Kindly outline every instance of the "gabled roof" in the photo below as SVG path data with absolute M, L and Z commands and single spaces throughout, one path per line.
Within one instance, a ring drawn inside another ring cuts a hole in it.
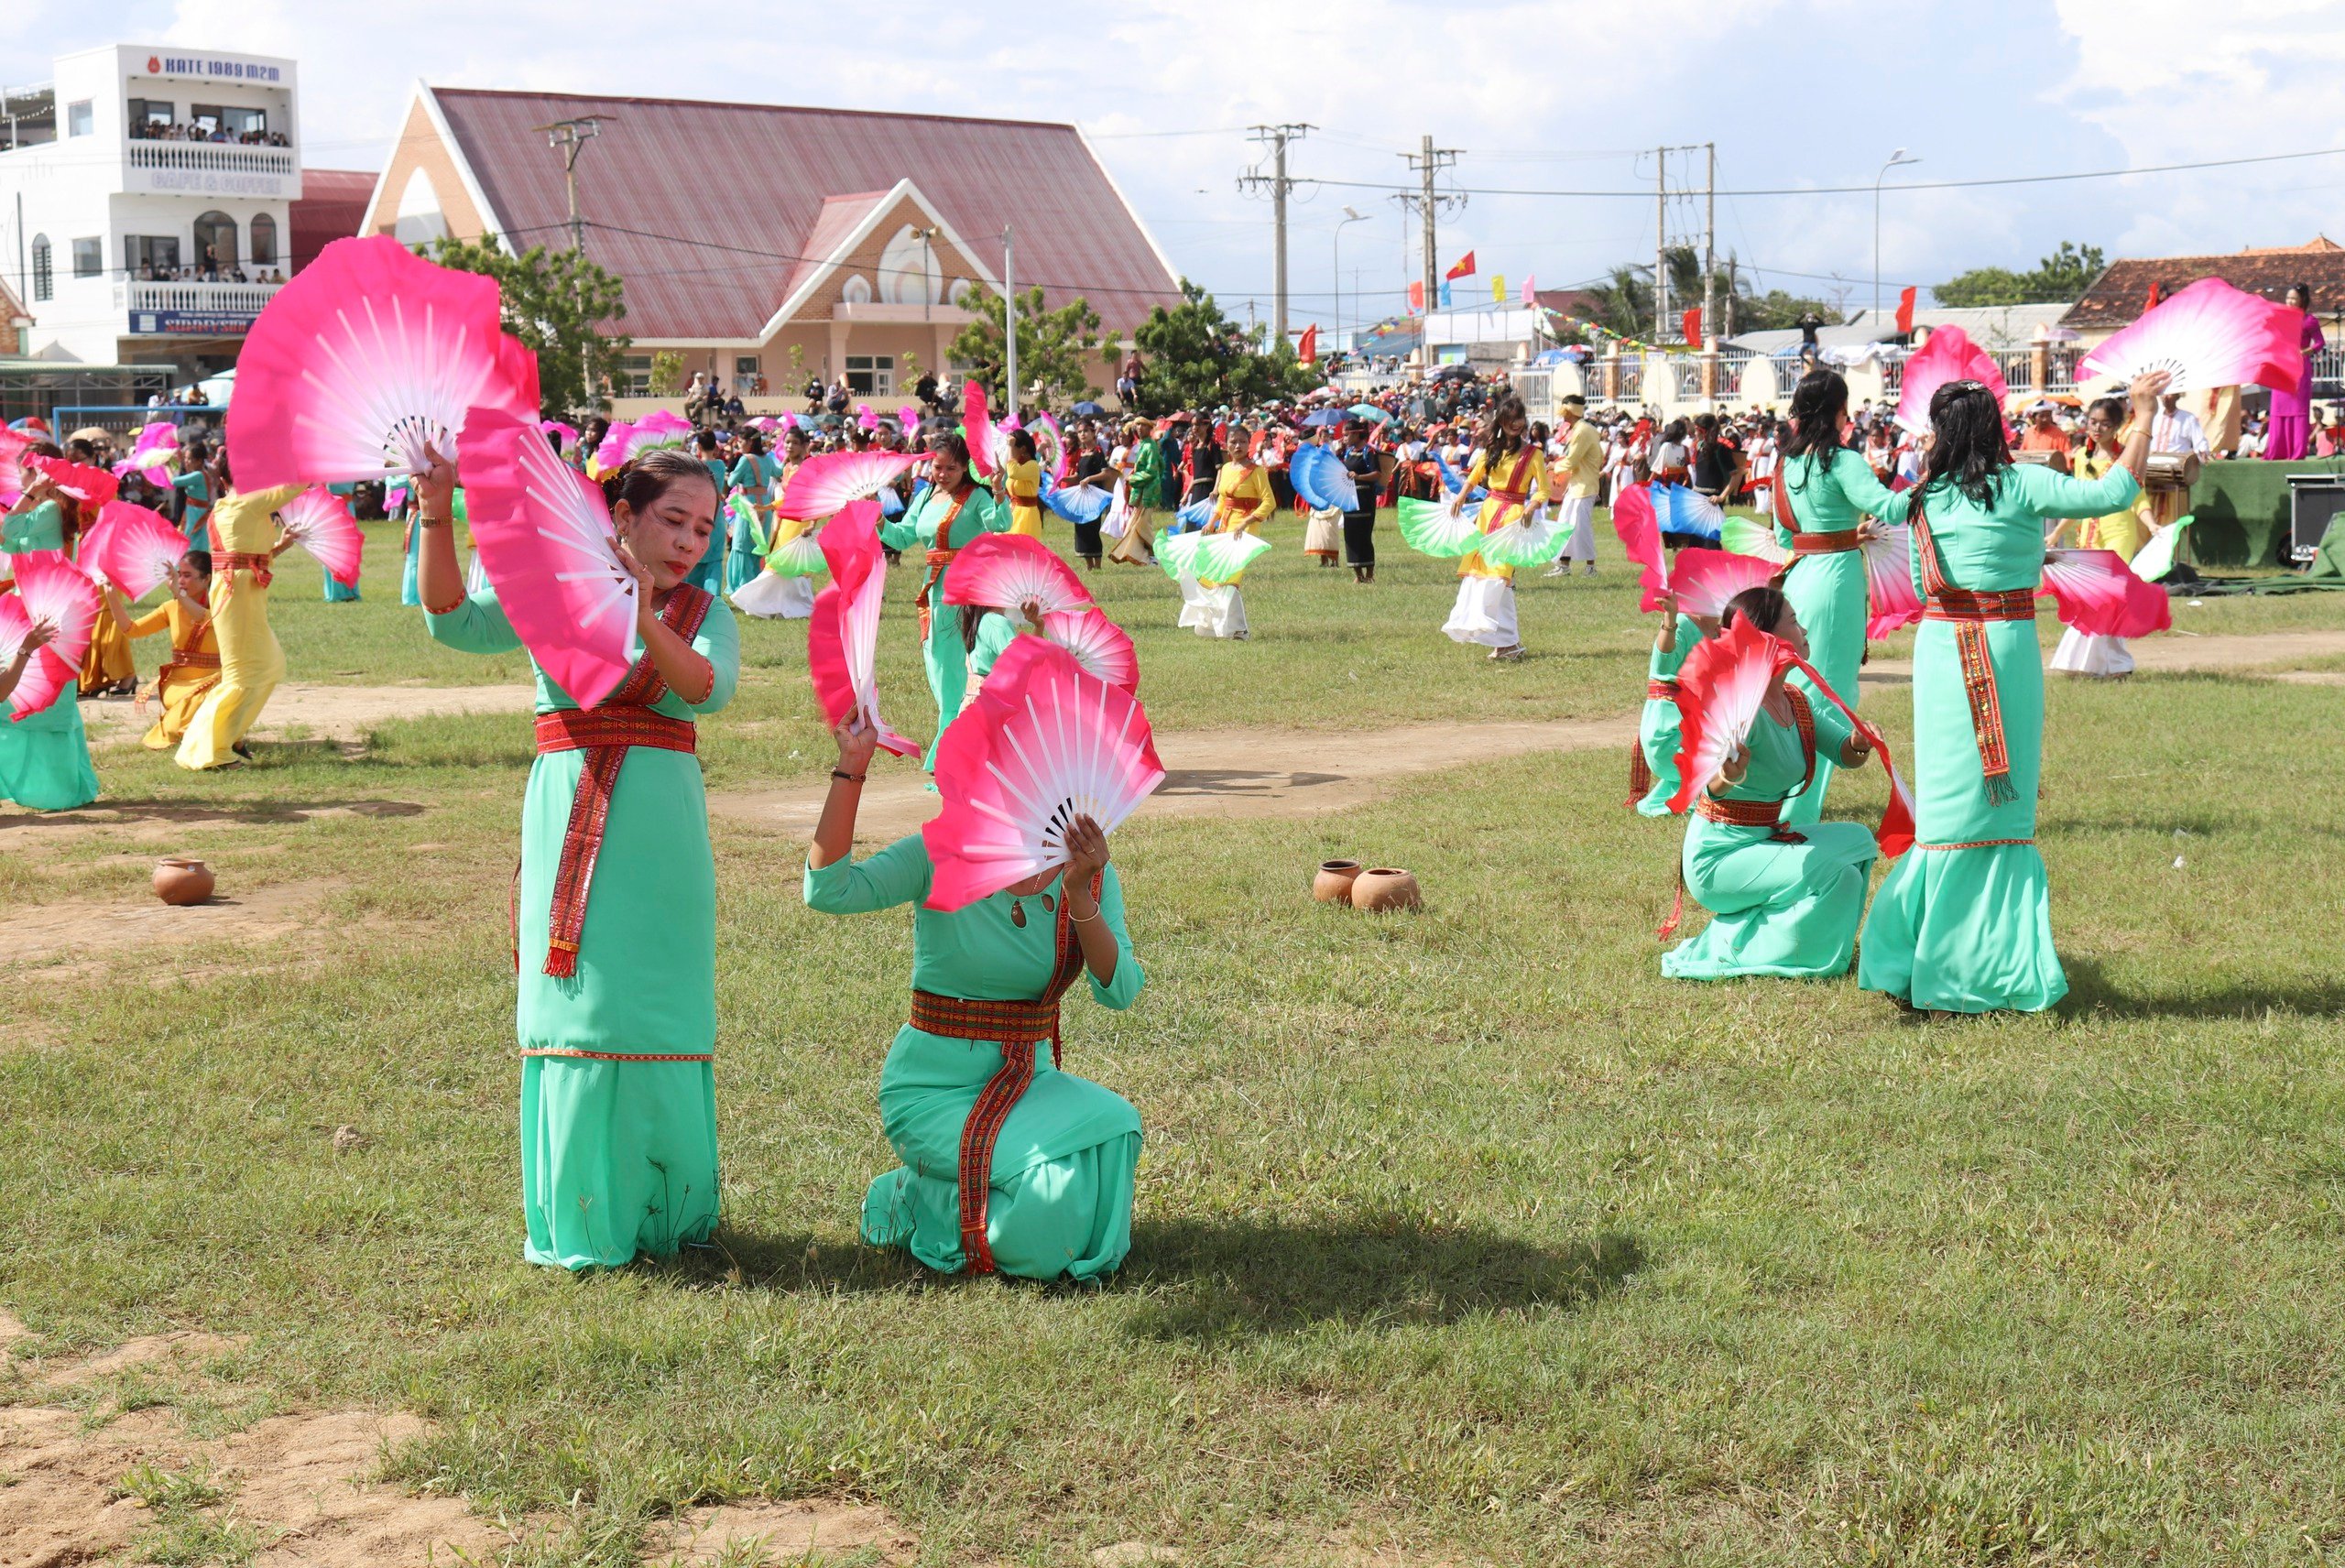
M 802 310 L 823 283 L 869 238 L 874 229 L 909 202 L 926 222 L 919 226 L 941 229 L 935 245 L 938 252 L 956 251 L 972 273 L 998 290 L 999 279 L 910 180 L 903 180 L 890 191 L 826 198 L 810 237 L 802 243 L 803 255 L 790 276 L 781 303 L 758 334 L 762 341 Z M 885 278 L 878 285 L 884 293 Z
M 2203 278 L 2217 277 L 2243 290 L 2279 301 L 2289 287 L 2301 283 L 2316 290 L 2316 301 L 2332 308 L 2345 294 L 2345 248 L 2319 234 L 2303 246 L 2252 248 L 2234 253 L 2149 259 L 2121 259 L 2110 263 L 2063 318 L 2064 324 L 2079 329 L 2113 329 L 2136 320 L 2146 309 L 2151 286 L 2155 283 L 2162 299 Z
M 1126 332 L 1156 306 L 1179 303 L 1178 278 L 1075 126 L 1031 122 L 625 97 L 431 88 L 424 93 L 448 130 L 453 154 L 515 246 L 561 242 L 568 215 L 562 159 L 535 126 L 591 114 L 603 122 L 577 161 L 577 181 L 589 255 L 626 279 L 627 331 L 639 338 L 755 340 L 806 280 L 802 268 L 825 261 L 828 236 L 851 232 L 844 193 L 889 191 L 908 180 L 976 255 L 991 255 L 1006 224 L 1013 230 L 1017 284 L 1042 286 L 1052 307 L 1082 294 L 1111 330 Z
M 290 202 L 289 215 L 289 257 L 279 259 L 289 274 L 307 266 L 332 241 L 358 234 L 377 178 L 371 172 L 305 169 L 302 172 L 302 194 Z

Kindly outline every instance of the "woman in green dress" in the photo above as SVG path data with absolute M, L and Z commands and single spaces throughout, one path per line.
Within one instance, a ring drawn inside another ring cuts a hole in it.
M 705 469 L 678 448 L 646 452 L 604 479 L 616 534 L 640 589 L 636 632 L 647 651 L 616 693 L 584 711 L 540 670 L 537 674 L 538 751 L 524 800 L 516 927 L 526 1259 L 573 1269 L 626 1266 L 640 1253 L 664 1255 L 710 1236 L 719 1216 L 714 1102 L 714 877 L 693 719 L 725 707 L 734 692 L 740 662 L 736 626 L 726 606 L 684 580 L 711 545 L 717 501 Z M 440 461 L 418 482 L 425 622 L 435 640 L 464 652 L 496 653 L 521 646 L 492 587 L 466 595 L 451 524 L 455 468 Z
M 940 1271 L 1001 1272 L 1036 1279 L 1094 1279 L 1114 1270 L 1127 1255 L 1141 1124 L 1132 1105 L 1106 1088 L 1059 1069 L 1059 999 L 1081 975 L 1100 1005 L 1127 1009 L 1144 984 L 1125 925 L 1123 898 L 1104 832 L 1081 816 L 1068 829 L 1069 865 L 948 913 L 925 907 L 933 870 L 923 837 L 911 833 L 860 863 L 850 859 L 855 822 L 874 740 L 867 728 L 837 730 L 838 761 L 804 872 L 805 903 L 821 913 L 853 914 L 914 903 L 911 1008 L 883 1066 L 878 1098 L 885 1133 L 903 1164 L 873 1181 L 864 1202 L 860 1233 L 871 1246 L 905 1246 L 919 1261 Z
M 0 702 L 0 798 L 37 811 L 69 811 L 93 802 L 101 791 L 79 705 L 77 681 L 64 681 L 53 701 L 38 711 L 13 718 Z M 22 496 L 0 524 L 0 553 L 71 552 L 78 533 L 80 505 L 45 475 L 34 474 Z M 46 443 L 33 449 L 38 455 L 62 455 Z M 0 593 L 14 590 L 0 583 Z
M 1915 844 L 1892 868 L 1874 903 L 1859 971 L 1860 984 L 1931 1012 L 2038 1011 L 2056 1004 L 2068 989 L 2051 934 L 2047 875 L 2034 838 L 2044 729 L 2044 665 L 2034 619 L 2043 568 L 2045 519 L 2105 515 L 2131 503 L 2146 465 L 2147 438 L 2165 373 L 2138 377 L 2129 389 L 2134 418 L 2117 468 L 2095 482 L 2012 461 L 1996 397 L 1979 382 L 1950 382 L 1931 398 L 1932 441 L 1924 478 L 1913 494 L 1914 580 L 1926 604 L 1914 654 Z
M 1869 615 L 1867 576 L 1860 545 L 1871 533 L 1867 516 L 1895 525 L 1906 518 L 1908 497 L 1888 490 L 1861 455 L 1845 445 L 1849 429 L 1847 383 L 1837 371 L 1820 368 L 1807 373 L 1794 389 L 1791 408 L 1793 427 L 1773 493 L 1777 543 L 1794 554 L 1781 586 L 1814 651 L 1812 661 L 1826 681 L 1851 705 L 1858 705 Z M 1835 764 L 1829 757 L 1819 758 L 1813 780 L 1792 805 L 1785 820 L 1796 825 L 1818 822 Z M 1795 671 L 1792 679 L 1823 707 L 1805 676 Z
M 763 554 L 772 532 L 777 484 L 782 476 L 780 464 L 767 452 L 763 435 L 753 430 L 743 435 L 743 455 L 735 462 L 730 474 L 731 485 L 747 497 L 753 512 L 749 519 L 736 518 L 725 554 L 724 586 L 727 593 L 745 586 L 760 572 Z
M 1878 852 L 1872 831 L 1854 822 L 1820 822 L 1792 829 L 1786 810 L 1827 757 L 1848 768 L 1860 767 L 1871 748 L 1832 703 L 1809 696 L 1780 671 L 1769 686 L 1748 737 L 1696 800 L 1688 823 L 1681 861 L 1684 887 L 1714 917 L 1702 932 L 1663 954 L 1663 972 L 1672 978 L 1711 979 L 1751 975 L 1824 979 L 1846 974 L 1853 956 L 1870 870 Z M 1807 643 L 1801 626 L 1781 591 L 1763 586 L 1746 590 L 1729 602 L 1720 629 L 1744 619 L 1806 657 Z
M 938 436 L 931 444 L 929 485 L 901 517 L 880 525 L 879 539 L 888 550 L 924 551 L 926 574 L 918 599 L 926 673 L 938 711 L 937 736 L 962 708 L 966 679 L 968 651 L 959 616 L 942 614 L 944 577 L 955 554 L 983 534 L 1007 530 L 1008 515 L 990 491 L 971 477 L 968 448 L 961 434 Z M 936 742 L 933 738 L 923 757 L 923 767 L 933 770 Z

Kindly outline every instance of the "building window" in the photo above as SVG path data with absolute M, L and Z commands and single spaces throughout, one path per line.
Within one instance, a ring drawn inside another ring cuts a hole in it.
M 890 355 L 870 356 L 849 355 L 845 359 L 846 376 L 851 391 L 858 395 L 884 397 L 893 395 L 894 357 Z
M 73 274 L 77 278 L 100 277 L 104 271 L 102 236 L 73 239 L 72 244 Z
M 653 355 L 648 354 L 627 354 L 621 357 L 616 395 L 628 397 L 643 397 L 650 396 L 650 382 Z
M 86 100 L 69 103 L 67 110 L 67 133 L 70 137 L 86 136 L 92 135 L 93 127 L 93 102 Z
M 178 236 L 126 235 L 124 240 L 125 274 L 135 279 L 171 281 L 175 279 L 181 257 Z
M 760 356 L 754 354 L 739 354 L 735 357 L 734 383 L 736 394 L 752 396 L 760 394 L 766 389 L 760 367 Z
M 843 287 L 841 296 L 843 302 L 851 305 L 858 305 L 869 303 L 874 296 L 869 279 L 859 274 L 849 276 Z
M 127 121 L 135 136 L 144 125 L 168 126 L 174 122 L 176 110 L 172 102 L 138 98 L 127 100 Z
M 53 292 L 52 255 L 50 242 L 46 234 L 36 234 L 31 243 L 31 286 L 33 301 L 39 302 L 51 300 Z
M 191 105 L 191 114 L 195 125 L 207 133 L 220 132 L 234 139 L 265 136 L 267 131 L 267 114 L 265 110 L 235 105 L 209 105 L 198 103 Z
M 202 214 L 193 223 L 194 256 L 199 274 L 210 279 L 232 268 L 238 259 L 237 227 L 234 220 L 224 212 L 215 210 Z
M 263 212 L 255 215 L 250 221 L 248 233 L 249 247 L 248 259 L 256 266 L 273 266 L 278 262 L 277 245 L 277 225 L 272 215 Z

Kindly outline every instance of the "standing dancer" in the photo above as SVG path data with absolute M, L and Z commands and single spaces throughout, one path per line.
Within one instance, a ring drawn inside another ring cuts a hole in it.
M 1057 1067 L 1061 998 L 1081 975 L 1101 1006 L 1128 1009 L 1144 984 L 1125 924 L 1123 898 L 1106 835 L 1089 817 L 1076 817 L 1066 833 L 1069 864 L 947 913 L 926 908 L 933 870 L 923 836 L 911 833 L 860 864 L 850 859 L 855 822 L 875 740 L 869 729 L 840 727 L 830 789 L 809 854 L 802 891 L 808 908 L 827 914 L 856 914 L 914 903 L 911 1019 L 898 1030 L 883 1068 L 878 1097 L 886 1135 L 903 1164 L 872 1181 L 864 1202 L 860 1234 L 871 1246 L 906 1247 L 922 1265 L 944 1272 L 992 1270 L 1038 1279 L 1094 1279 L 1115 1269 L 1127 1255 L 1141 1125 L 1128 1100 Z M 996 1084 L 1011 1085 L 1006 1105 Z M 963 1195 L 983 1181 L 976 1202 Z
M 1596 575 L 1593 513 L 1606 460 L 1602 442 L 1586 416 L 1585 397 L 1578 394 L 1568 394 L 1558 402 L 1563 449 L 1560 463 L 1563 495 L 1555 499 L 1559 526 L 1568 531 L 1568 540 L 1559 560 L 1545 574 L 1553 576 L 1567 575 L 1574 561 L 1585 562 L 1585 574 Z
M 45 811 L 71 810 L 94 801 L 100 788 L 92 761 L 73 682 L 62 682 L 48 707 L 12 718 L 5 700 L 14 692 L 35 655 L 56 637 L 56 627 L 44 620 L 34 625 L 8 663 L 0 666 L 0 801 L 12 800 L 29 809 Z M 10 584 L 0 584 L 0 593 L 14 592 Z
M 2043 744 L 2044 674 L 2034 622 L 2044 562 L 2045 518 L 2107 514 L 2133 500 L 2146 463 L 2148 430 L 2166 374 L 2138 376 L 2128 390 L 2134 419 L 2115 470 L 2095 482 L 2012 461 L 1994 395 L 1976 381 L 1949 382 L 1932 396 L 1929 463 L 1913 501 L 1914 576 L 1926 603 L 1914 653 L 1915 845 L 1893 866 L 1875 899 L 1860 964 L 1860 984 L 1931 1011 L 2042 1010 L 2057 1002 L 2068 989 L 2052 939 L 2047 877 L 2034 835 Z
M 956 552 L 984 533 L 1005 531 L 1006 517 L 991 492 L 976 484 L 970 474 L 968 446 L 960 433 L 946 433 L 931 441 L 930 485 L 901 517 L 878 528 L 879 539 L 889 550 L 924 550 L 927 573 L 917 598 L 924 664 L 938 714 L 935 735 L 938 739 L 963 705 L 967 656 L 958 615 L 943 614 L 943 580 Z M 923 768 L 933 769 L 936 740 L 933 739 L 923 756 Z
M 1008 511 L 1009 533 L 1040 539 L 1043 532 L 1042 510 L 1040 502 L 1042 477 L 1036 445 L 1031 432 L 1018 429 L 1008 435 L 1009 459 L 1001 471 L 1002 500 Z
M 723 589 L 729 593 L 752 582 L 761 568 L 762 553 L 771 535 L 776 481 L 780 477 L 780 466 L 767 452 L 763 435 L 752 430 L 743 436 L 743 454 L 734 464 L 729 474 L 731 485 L 751 501 L 752 517 L 735 520 L 725 551 Z
M 1125 529 L 1108 557 L 1127 564 L 1152 564 L 1153 511 L 1159 504 L 1166 475 L 1162 450 L 1146 419 L 1133 419 L 1126 429 L 1123 446 L 1128 514 Z
M 171 658 L 158 670 L 153 693 L 160 708 L 157 719 L 141 742 L 149 750 L 171 750 L 179 745 L 199 703 L 219 683 L 223 666 L 209 605 L 213 559 L 207 551 L 190 550 L 180 559 L 169 582 L 170 596 L 147 615 L 135 618 L 119 590 L 106 585 L 107 603 L 133 639 L 169 630 Z
M 1857 705 L 1869 616 L 1867 575 L 1860 541 L 1867 514 L 1893 525 L 1904 521 L 1911 493 L 1891 493 L 1862 456 L 1844 444 L 1850 428 L 1846 381 L 1837 370 L 1820 368 L 1808 372 L 1794 387 L 1791 408 L 1792 430 L 1779 471 L 1772 508 L 1777 542 L 1793 554 L 1780 583 L 1812 650 L 1811 662 L 1834 690 Z M 1836 761 L 1825 755 L 1785 819 L 1795 826 L 1818 822 Z M 1793 681 L 1815 695 L 1805 675 L 1794 671 Z
M 1528 438 L 1528 415 L 1520 397 L 1510 391 L 1501 395 L 1492 406 L 1480 432 L 1480 444 L 1467 477 L 1448 504 L 1452 517 L 1460 515 L 1467 494 L 1486 484 L 1489 490 L 1478 515 L 1478 530 L 1486 534 L 1514 522 L 1548 497 L 1548 482 L 1543 453 Z M 1488 565 L 1477 551 L 1459 560 L 1459 591 L 1444 630 L 1454 641 L 1488 646 L 1492 660 L 1513 661 L 1522 658 L 1511 567 Z
M 621 550 L 638 584 L 635 630 L 646 651 L 614 695 L 584 711 L 540 670 L 537 676 L 537 751 L 523 806 L 522 857 L 516 891 L 525 1258 L 573 1270 L 630 1264 L 639 1252 L 663 1256 L 710 1236 L 719 1217 L 714 1103 L 714 877 L 693 719 L 728 702 L 738 675 L 737 627 L 729 610 L 686 578 L 713 541 L 716 498 L 706 469 L 680 448 L 653 448 L 603 479 Z M 419 484 L 426 625 L 434 639 L 463 653 L 501 653 L 521 646 L 493 586 L 467 595 L 455 555 L 450 512 L 456 469 L 437 457 Z
M 1335 450 L 1336 457 L 1352 478 L 1359 506 L 1343 514 L 1342 524 L 1346 561 L 1354 572 L 1356 583 L 1371 583 L 1374 579 L 1376 561 L 1374 525 L 1380 493 L 1391 479 L 1395 464 L 1391 453 L 1376 451 L 1370 446 L 1370 430 L 1367 420 L 1355 416 L 1346 420 L 1343 443 Z
M 2079 548 L 2109 550 L 2128 562 L 2161 529 L 2150 519 L 2151 499 L 2146 492 L 2128 506 L 2100 517 L 2060 521 L 2050 532 L 2046 545 L 2056 544 L 2072 526 L 2077 529 Z M 2072 626 L 2066 628 L 2047 667 L 2055 671 L 2103 679 L 2118 679 L 2131 674 L 2136 665 L 2122 637 L 2087 634 Z M 2121 398 L 2106 397 L 2095 400 L 2086 414 L 2085 445 L 2075 457 L 2075 474 L 2083 480 L 2100 480 L 2118 464 L 2123 450 L 2126 406 Z
M 2285 303 L 2303 312 L 2299 332 L 2301 377 L 2296 389 L 2274 389 L 2270 395 L 2270 409 L 2262 457 L 2267 461 L 2300 461 L 2308 455 L 2310 402 L 2315 389 L 2315 358 L 2328 345 L 2314 310 L 2310 287 L 2300 283 L 2286 289 Z
M 268 623 L 267 604 L 275 559 L 291 543 L 277 528 L 274 511 L 307 487 L 292 484 L 249 494 L 227 492 L 212 506 L 208 524 L 214 541 L 209 605 L 222 666 L 220 681 L 189 719 L 175 757 L 179 766 L 194 771 L 235 765 L 252 757 L 245 737 L 287 670 L 282 648 Z
M 1258 534 L 1260 524 L 1275 508 L 1275 497 L 1265 471 L 1258 464 L 1242 431 L 1232 430 L 1230 447 L 1215 473 L 1213 514 L 1201 532 L 1207 534 Z M 1204 579 L 1184 572 L 1180 580 L 1185 603 L 1178 624 L 1207 637 L 1249 640 L 1250 634 L 1242 596 L 1242 573 L 1226 582 Z

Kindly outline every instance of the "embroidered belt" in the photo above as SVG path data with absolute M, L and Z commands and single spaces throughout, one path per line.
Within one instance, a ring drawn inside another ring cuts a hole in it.
M 222 657 L 216 652 L 175 652 L 166 668 L 180 670 L 219 670 L 223 668 Z
M 647 651 L 604 705 L 590 710 L 560 710 L 537 715 L 536 736 L 539 756 L 578 750 L 586 754 L 563 834 L 549 909 L 548 950 L 542 972 L 558 979 L 574 976 L 591 886 L 620 770 L 630 747 L 641 746 L 681 752 L 696 751 L 696 728 L 690 721 L 672 719 L 650 710 L 669 691 Z M 688 641 L 697 635 L 714 597 L 688 583 L 674 589 L 660 618 L 669 629 Z
M 1778 828 L 1785 800 L 1722 800 L 1705 793 L 1694 806 L 1696 814 L 1708 821 L 1725 825 L 1750 828 Z M 1784 842 L 1805 842 L 1796 833 L 1786 836 Z
M 1529 498 L 1529 491 L 1512 491 L 1493 489 L 1489 492 L 1488 498 L 1518 506 L 1523 505 Z
M 1680 682 L 1673 679 L 1649 679 L 1646 693 L 1647 700 L 1674 702 L 1680 691 Z
M 934 587 L 940 581 L 944 570 L 958 554 L 956 549 L 929 549 L 925 553 L 924 563 L 929 571 L 915 598 L 919 615 L 922 642 L 925 645 L 931 634 L 933 614 L 932 604 Z
M 1948 581 L 1925 517 L 1917 507 L 1913 522 L 1914 546 L 1921 555 L 1925 594 L 1924 619 L 1954 622 L 1958 659 L 1981 763 L 1983 791 L 1991 807 L 2012 804 L 2018 794 L 2010 778 L 2011 762 L 1993 666 L 1985 629 L 1988 622 L 2033 622 L 2036 615 L 2034 593 L 2027 590 L 1979 592 L 1959 588 Z
M 1849 529 L 1820 532 L 1794 532 L 1790 550 L 1794 557 L 1854 551 L 1860 549 L 1858 529 Z
M 2033 590 L 1974 592 L 1947 587 L 1931 592 L 1924 607 L 1924 619 L 1973 623 L 2030 621 L 2037 617 L 2036 601 Z
M 933 1034 L 960 1040 L 1031 1043 L 1043 1040 L 1058 1040 L 1060 1010 L 1056 1000 L 968 998 L 944 996 L 914 989 L 908 1019 L 911 1027 Z
M 214 557 L 214 571 L 228 572 L 245 571 L 251 572 L 256 585 L 267 589 L 273 581 L 273 558 L 267 552 L 249 552 L 224 551 Z
M 1813 711 L 1805 693 L 1795 687 L 1785 687 L 1785 696 L 1793 711 L 1794 725 L 1802 746 L 1805 769 L 1800 787 L 1789 795 L 1774 800 L 1719 800 L 1703 789 L 1693 807 L 1695 814 L 1722 825 L 1770 829 L 1770 840 L 1793 845 L 1807 842 L 1804 834 L 1783 825 L 1780 819 L 1786 802 L 1803 793 L 1813 782 L 1817 752 Z M 1656 934 L 1660 940 L 1668 940 L 1681 924 L 1686 891 L 1681 855 L 1677 871 L 1677 885 L 1670 914 Z

